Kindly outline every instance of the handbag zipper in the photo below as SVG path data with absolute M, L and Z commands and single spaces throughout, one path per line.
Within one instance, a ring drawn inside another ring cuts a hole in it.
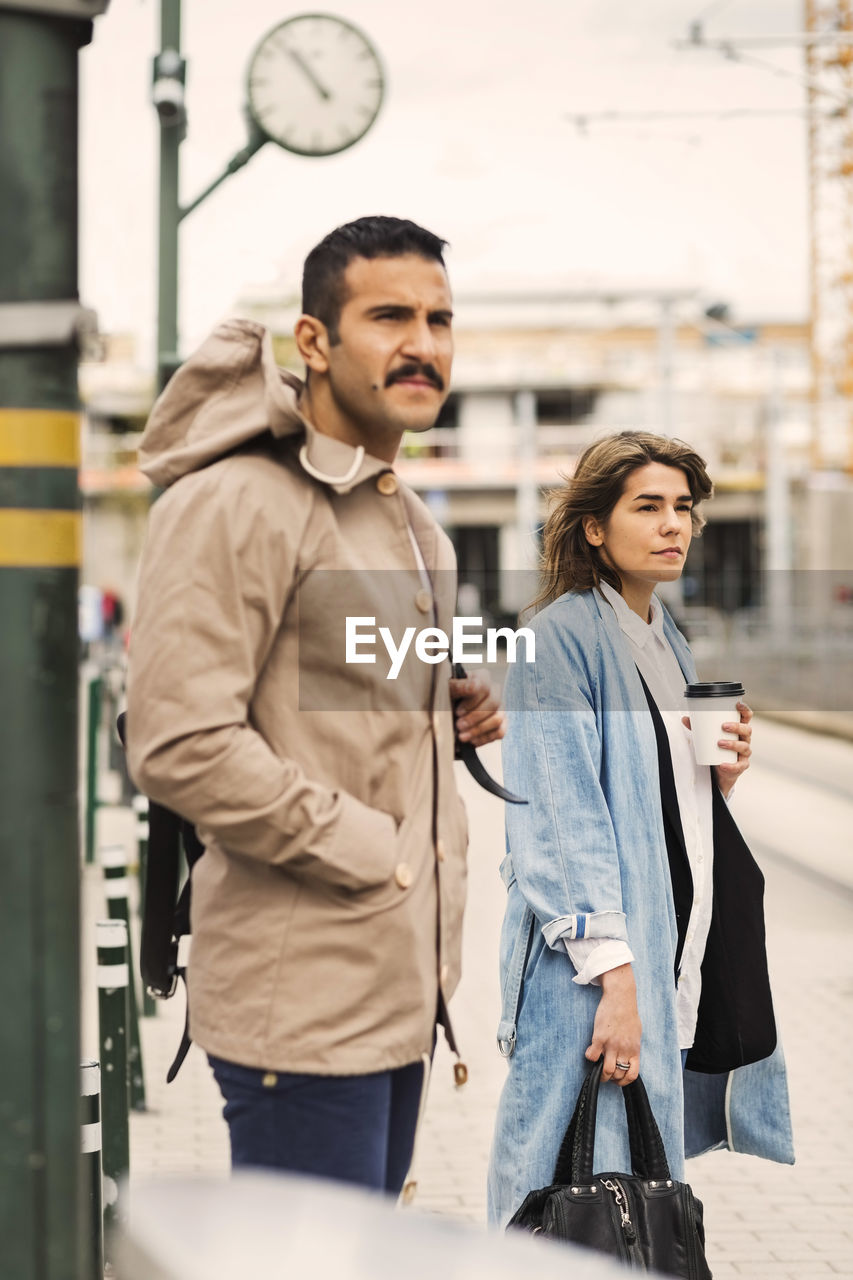
M 627 1197 L 621 1184 L 613 1180 L 607 1179 L 602 1179 L 603 1186 L 614 1196 L 617 1209 L 620 1215 L 620 1223 L 626 1245 L 630 1246 L 635 1244 L 637 1239 L 636 1229 L 629 1215 Z M 629 1247 L 628 1256 L 632 1256 Z

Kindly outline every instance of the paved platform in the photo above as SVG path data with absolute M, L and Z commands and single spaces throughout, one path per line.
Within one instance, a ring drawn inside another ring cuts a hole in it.
M 734 807 L 752 847 L 766 848 L 768 942 L 778 1017 L 789 1066 L 797 1158 L 794 1168 L 718 1151 L 688 1164 L 688 1177 L 705 1205 L 709 1260 L 715 1277 L 770 1277 L 793 1280 L 853 1275 L 853 1091 L 850 1084 L 853 1059 L 853 882 L 849 881 L 851 799 L 850 744 L 813 739 L 811 747 L 765 727 L 766 761 L 739 785 Z M 471 1076 L 461 1092 L 452 1083 L 452 1057 L 442 1043 L 437 1050 L 427 1111 L 416 1154 L 418 1190 L 414 1205 L 402 1212 L 434 1214 L 483 1226 L 485 1217 L 485 1175 L 494 1112 L 505 1069 L 494 1043 L 499 1001 L 496 954 L 504 891 L 497 872 L 503 849 L 502 805 L 474 787 L 463 770 L 459 776 L 471 817 L 470 892 L 465 935 L 464 977 L 452 1007 L 455 1028 Z M 165 1085 L 165 1075 L 183 1028 L 183 999 L 178 996 L 141 1024 L 149 1110 L 131 1120 L 131 1185 L 163 1173 L 226 1174 L 229 1144 L 219 1097 L 202 1052 L 193 1048 L 175 1084 Z M 84 944 L 91 922 L 103 909 L 98 871 L 86 871 Z M 119 809 L 101 811 L 102 837 L 121 835 L 128 818 Z M 97 1057 L 92 1001 L 84 1005 L 84 1050 Z M 770 771 L 790 764 L 793 749 L 807 776 L 798 781 Z M 811 849 L 829 843 L 818 859 L 797 862 L 796 849 Z M 828 798 L 838 802 L 830 820 L 820 823 Z M 491 748 L 486 761 L 497 772 L 498 754 Z

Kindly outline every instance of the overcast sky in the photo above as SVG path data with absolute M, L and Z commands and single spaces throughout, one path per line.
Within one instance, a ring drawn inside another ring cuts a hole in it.
M 181 324 L 183 352 L 192 348 L 248 287 L 277 280 L 295 290 L 305 252 L 334 225 L 369 212 L 411 217 L 450 240 L 449 268 L 455 289 L 657 285 L 697 287 L 708 300 L 726 300 L 740 320 L 805 316 L 807 269 L 805 123 L 799 114 L 734 119 L 689 118 L 591 123 L 584 136 L 569 117 L 578 113 L 659 111 L 700 112 L 737 108 L 802 110 L 801 52 L 771 47 L 747 51 L 790 74 L 785 77 L 702 50 L 677 51 L 672 45 L 703 14 L 708 38 L 791 33 L 802 26 L 801 0 L 512 0 L 432 0 L 420 5 L 393 0 L 331 0 L 330 11 L 357 23 L 374 40 L 384 61 L 388 95 L 376 124 L 361 142 L 338 157 L 306 160 L 270 144 L 185 221 L 181 236 Z M 94 43 L 82 54 L 81 295 L 99 314 L 102 329 L 136 334 L 141 364 L 152 364 L 156 299 L 157 124 L 150 98 L 151 60 L 159 45 L 159 0 L 115 0 L 96 22 Z M 189 135 L 182 147 L 182 200 L 192 200 L 246 141 L 242 112 L 246 66 L 255 44 L 270 27 L 304 9 L 274 0 L 184 0 L 183 51 L 188 60 Z

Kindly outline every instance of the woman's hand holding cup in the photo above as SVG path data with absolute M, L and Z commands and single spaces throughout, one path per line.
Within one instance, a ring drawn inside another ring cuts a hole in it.
M 714 765 L 719 788 L 725 798 L 729 795 L 738 777 L 749 767 L 753 712 L 742 699 L 744 688 L 739 682 L 712 681 L 689 684 L 685 692 L 691 715 L 683 718 L 683 723 L 692 730 L 694 751 L 698 765 Z M 738 722 L 732 718 L 735 712 L 740 716 Z
M 715 766 L 718 784 L 724 797 L 728 797 L 738 778 L 749 768 L 752 751 L 751 744 L 753 712 L 746 703 L 739 701 L 736 708 L 740 714 L 740 721 L 724 723 L 722 727 L 725 733 L 737 735 L 735 739 L 720 740 L 720 746 L 725 750 L 736 753 L 731 763 L 723 763 Z

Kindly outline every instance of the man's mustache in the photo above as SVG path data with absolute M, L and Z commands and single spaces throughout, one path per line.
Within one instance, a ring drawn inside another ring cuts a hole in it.
M 444 382 L 437 370 L 431 363 L 417 363 L 411 362 L 399 367 L 388 374 L 385 383 L 386 389 L 399 381 L 417 377 L 421 377 L 432 383 L 441 393 L 444 389 Z

